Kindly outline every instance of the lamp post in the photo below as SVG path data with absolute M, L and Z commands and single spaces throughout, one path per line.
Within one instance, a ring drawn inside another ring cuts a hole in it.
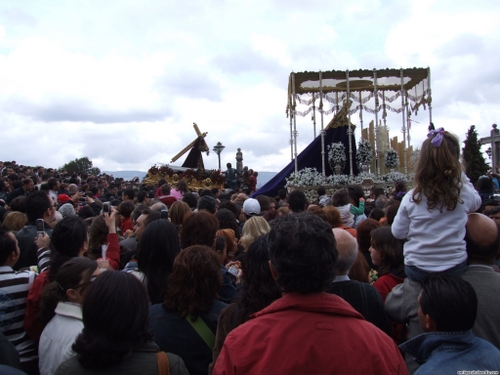
M 220 155 L 223 150 L 226 147 L 224 146 L 223 146 L 221 142 L 216 142 L 218 143 L 214 146 L 213 150 L 218 156 L 218 162 L 219 170 L 221 170 L 221 162 Z

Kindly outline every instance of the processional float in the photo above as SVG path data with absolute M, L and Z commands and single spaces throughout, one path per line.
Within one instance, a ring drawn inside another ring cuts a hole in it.
M 348 120 L 348 156 L 350 163 L 350 175 L 353 176 L 353 129 L 351 125 L 351 116 L 359 111 L 359 118 L 361 130 L 363 130 L 363 110 L 375 116 L 375 151 L 377 170 L 377 175 L 380 175 L 379 117 L 380 113 L 384 126 L 387 126 L 387 110 L 401 115 L 404 150 L 405 175 L 407 172 L 408 159 L 407 150 L 410 145 L 411 116 L 416 114 L 421 107 L 428 108 L 430 124 L 432 120 L 432 100 L 430 80 L 430 68 L 418 68 L 400 69 L 382 69 L 346 71 L 333 70 L 329 71 L 291 73 L 289 77 L 288 92 L 288 100 L 286 112 L 290 120 L 290 131 L 291 161 L 295 160 L 295 171 L 297 172 L 297 133 L 296 116 L 304 117 L 312 113 L 312 118 L 314 129 L 314 138 L 316 138 L 316 116 L 319 111 L 321 123 L 321 140 L 322 172 L 325 176 L 324 116 L 339 112 L 341 108 L 347 107 Z M 307 107 L 304 111 L 298 111 L 298 105 Z M 329 104 L 330 108 L 324 108 Z

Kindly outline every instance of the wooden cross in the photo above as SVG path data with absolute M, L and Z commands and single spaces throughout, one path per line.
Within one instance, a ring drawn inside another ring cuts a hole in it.
M 176 155 L 172 158 L 171 163 L 175 162 L 177 160 L 193 147 L 198 138 L 201 137 L 203 138 L 199 150 L 202 151 L 209 151 L 209 148 L 204 139 L 208 133 L 208 132 L 201 133 L 196 123 L 193 123 L 193 126 L 197 135 L 197 138 L 195 139 L 188 145 Z

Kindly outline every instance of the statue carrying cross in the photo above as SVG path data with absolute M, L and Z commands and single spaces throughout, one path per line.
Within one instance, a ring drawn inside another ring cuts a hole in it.
M 208 133 L 207 132 L 201 133 L 196 123 L 193 123 L 193 126 L 198 137 L 194 140 L 176 155 L 172 158 L 171 163 L 175 162 L 177 160 L 189 150 L 190 151 L 182 167 L 187 168 L 199 169 L 200 171 L 204 171 L 204 165 L 202 156 L 202 152 L 209 154 L 209 148 L 204 139 Z

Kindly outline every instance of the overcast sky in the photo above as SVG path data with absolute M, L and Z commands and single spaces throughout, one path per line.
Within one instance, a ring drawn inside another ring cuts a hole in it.
M 289 124 L 286 114 L 288 76 L 291 72 L 356 69 L 430 67 L 432 75 L 433 122 L 458 135 L 462 141 L 469 126 L 475 124 L 480 137 L 488 136 L 492 124 L 500 120 L 500 2 L 496 0 L 465 1 L 461 0 L 358 0 L 349 2 L 333 0 L 235 0 L 190 1 L 114 0 L 99 1 L 28 0 L 0 2 L 0 160 L 16 160 L 19 164 L 58 167 L 73 159 L 88 156 L 102 170 L 146 170 L 156 163 L 169 163 L 171 158 L 196 137 L 191 123 L 196 122 L 202 132 L 208 132 L 206 140 L 211 149 L 220 140 L 226 147 L 221 155 L 222 163 L 234 162 L 237 147 L 242 149 L 245 165 L 259 171 L 279 171 L 290 161 Z M 299 151 L 313 139 L 311 116 L 297 119 Z M 428 113 L 422 111 L 411 129 L 412 144 L 419 146 L 424 139 L 428 123 Z M 217 168 L 217 155 L 211 151 L 204 164 L 208 168 Z M 389 124 L 392 136 L 400 134 L 401 122 L 399 118 Z M 371 119 L 364 113 L 365 124 Z M 351 121 L 360 122 L 355 114 Z

